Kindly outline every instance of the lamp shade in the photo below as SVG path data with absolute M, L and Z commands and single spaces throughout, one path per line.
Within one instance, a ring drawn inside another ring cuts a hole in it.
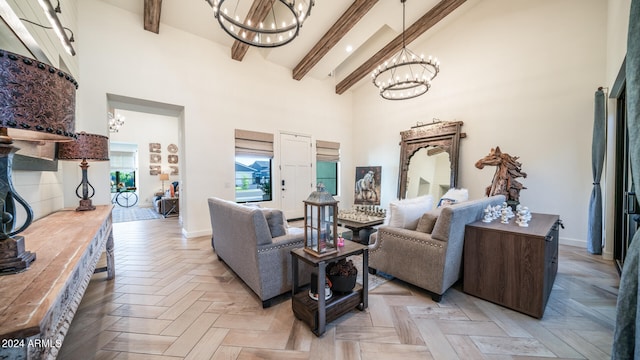
M 165 173 L 161 173 L 159 176 L 160 180 L 164 181 L 169 180 L 169 174 Z
M 77 137 L 75 141 L 60 143 L 58 146 L 58 158 L 61 160 L 74 160 L 79 159 L 84 160 L 105 161 L 109 160 L 109 138 L 103 135 L 91 134 L 85 132 L 81 132 L 76 134 Z
M 9 136 L 16 139 L 33 140 L 70 141 L 75 137 L 75 94 L 78 84 L 71 76 L 47 64 L 6 51 L 0 49 L 0 127 L 7 128 Z

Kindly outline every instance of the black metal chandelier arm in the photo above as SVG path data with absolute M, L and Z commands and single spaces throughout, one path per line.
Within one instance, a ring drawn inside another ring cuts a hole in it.
M 226 14 L 219 12 L 217 16 L 223 16 L 224 20 L 248 32 L 257 32 L 257 29 L 252 26 L 245 25 L 244 23 Z M 258 30 L 262 33 L 275 34 L 282 33 L 290 31 L 296 29 L 300 26 L 299 21 L 296 16 L 296 23 L 291 23 L 293 24 L 286 27 L 273 29 L 271 28 L 264 28 Z
M 239 0 L 235 4 L 233 9 L 225 7 L 227 0 L 205 0 L 213 9 L 214 15 L 222 29 L 229 35 L 236 40 L 248 45 L 263 48 L 272 48 L 282 46 L 289 43 L 297 37 L 304 22 L 311 12 L 311 9 L 315 4 L 314 0 L 307 0 L 303 1 L 305 6 L 301 4 L 296 8 L 297 1 L 281 0 L 273 0 L 267 13 L 269 18 L 273 20 L 270 25 L 262 25 L 265 20 L 252 22 L 248 17 L 242 20 L 238 17 Z M 292 16 L 292 21 L 288 26 L 284 20 L 280 23 L 278 19 L 289 19 L 273 8 L 277 5 L 286 8 Z

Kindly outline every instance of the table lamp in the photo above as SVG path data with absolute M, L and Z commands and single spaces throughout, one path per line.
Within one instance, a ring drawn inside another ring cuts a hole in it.
M 13 139 L 36 141 L 70 141 L 74 139 L 75 115 L 75 94 L 78 84 L 71 76 L 47 64 L 0 49 L 0 201 L 2 205 L 0 221 L 0 274 L 11 274 L 26 270 L 35 259 L 36 254 L 25 250 L 25 237 L 16 235 L 25 230 L 33 221 L 33 209 L 15 190 L 12 182 L 12 165 L 14 153 L 20 149 L 13 145 Z M 24 208 L 26 216 L 22 225 L 16 229 L 16 202 Z
M 80 199 L 79 206 L 76 211 L 96 210 L 91 199 L 95 193 L 95 188 L 88 182 L 87 170 L 89 166 L 87 160 L 104 161 L 109 161 L 109 138 L 105 136 L 81 132 L 77 134 L 77 138 L 75 141 L 58 144 L 58 159 L 63 160 L 81 160 L 80 166 L 82 170 L 82 180 L 76 189 L 76 194 Z M 82 189 L 81 193 L 78 192 Z M 89 189 L 91 192 L 89 195 Z
M 169 174 L 165 173 L 161 173 L 160 175 L 159 173 L 159 177 L 162 182 L 162 191 L 163 195 L 165 191 L 164 188 L 164 181 L 170 180 L 169 179 Z

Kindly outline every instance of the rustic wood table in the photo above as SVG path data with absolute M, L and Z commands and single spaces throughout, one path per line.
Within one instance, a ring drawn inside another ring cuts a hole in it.
M 317 257 L 305 252 L 303 248 L 291 250 L 292 262 L 292 309 L 296 318 L 306 322 L 317 336 L 321 336 L 325 331 L 326 323 L 334 320 L 356 307 L 364 311 L 368 306 L 368 247 L 345 239 L 343 247 L 339 247 L 337 253 L 323 257 Z M 298 261 L 302 261 L 318 269 L 317 284 L 318 293 L 322 294 L 325 284 L 326 265 L 357 254 L 362 254 L 363 265 L 362 270 L 363 286 L 357 285 L 351 293 L 341 294 L 333 294 L 331 298 L 327 300 L 322 296 L 318 296 L 318 300 L 311 299 L 307 291 L 300 291 L 298 275 Z
M 55 359 L 74 315 L 104 249 L 106 249 L 107 270 L 107 279 L 113 279 L 115 275 L 111 213 L 113 205 L 97 206 L 95 211 L 78 211 L 66 209 L 51 214 L 34 222 L 27 230 L 20 234 L 24 236 L 27 250 L 36 253 L 36 259 L 29 268 L 20 273 L 0 276 L 0 359 Z

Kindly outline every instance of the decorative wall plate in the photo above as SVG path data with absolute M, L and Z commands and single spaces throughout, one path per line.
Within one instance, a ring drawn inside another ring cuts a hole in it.
M 178 148 L 177 145 L 173 144 L 169 144 L 167 148 L 167 149 L 169 152 L 174 154 L 178 152 Z

